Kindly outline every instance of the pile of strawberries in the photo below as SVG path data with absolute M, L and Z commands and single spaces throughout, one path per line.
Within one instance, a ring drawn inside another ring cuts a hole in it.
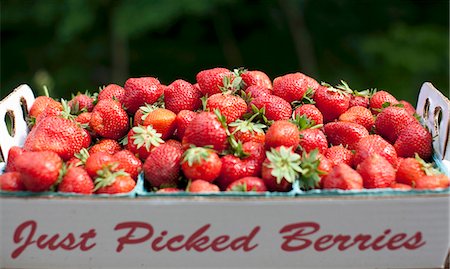
M 284 192 L 291 191 L 295 182 L 302 190 L 319 189 L 333 189 L 354 190 L 378 188 L 408 189 L 425 189 L 448 188 L 449 178 L 435 169 L 431 163 L 433 138 L 428 130 L 422 126 L 411 103 L 398 100 L 388 92 L 372 90 L 354 91 L 343 81 L 336 86 L 318 82 L 302 73 L 292 73 L 277 77 L 272 81 L 264 72 L 239 69 L 232 71 L 225 68 L 214 68 L 200 71 L 194 84 L 178 78 L 169 85 L 163 85 L 154 77 L 129 78 L 123 87 L 112 83 L 93 95 L 79 93 L 68 101 L 57 101 L 47 96 L 38 96 L 29 112 L 30 130 L 23 147 L 11 147 L 5 173 L 0 176 L 1 190 L 6 191 L 30 191 L 34 192 L 53 191 L 84 194 L 101 193 L 113 194 L 130 192 L 134 189 L 139 174 L 143 173 L 148 191 L 163 192 L 275 191 Z

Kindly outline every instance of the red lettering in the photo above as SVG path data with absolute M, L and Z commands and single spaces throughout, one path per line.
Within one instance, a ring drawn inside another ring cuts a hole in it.
M 314 245 L 315 250 L 320 251 L 324 251 L 332 247 L 335 243 L 333 240 L 333 236 L 331 235 L 326 235 L 317 239 Z M 330 242 L 331 240 L 332 244 L 330 244 L 327 246 L 322 246 L 322 245 Z
M 395 235 L 389 240 L 387 244 L 387 248 L 390 250 L 395 250 L 401 248 L 403 245 L 403 243 L 401 243 L 397 245 L 394 244 L 400 242 L 401 242 L 408 236 L 404 233 L 400 233 L 400 234 Z
M 185 247 L 187 251 L 191 250 L 192 248 L 199 252 L 201 252 L 205 251 L 208 247 L 209 246 L 203 246 L 208 243 L 210 239 L 209 238 L 208 236 L 204 236 L 203 233 L 204 233 L 208 230 L 211 225 L 210 224 L 206 224 L 193 233 L 187 240 L 185 244 Z
M 30 220 L 23 223 L 16 228 L 13 239 L 13 242 L 17 244 L 21 242 L 23 238 L 23 234 L 22 234 L 28 227 L 30 230 L 24 242 L 24 244 L 19 247 L 12 252 L 11 257 L 14 259 L 18 257 L 28 246 L 32 245 L 36 241 L 32 240 L 36 231 L 37 227 L 37 223 L 34 221 Z
M 358 245 L 358 249 L 363 251 L 371 247 L 371 244 L 369 242 L 372 238 L 372 236 L 371 235 L 367 235 L 359 234 L 355 237 L 354 241 L 356 245 L 356 242 L 360 241 L 362 242 Z M 366 246 L 365 244 L 366 242 Z
M 151 245 L 151 248 L 155 251 L 159 251 L 163 250 L 166 246 L 165 245 L 159 246 L 157 245 L 159 244 L 163 241 L 164 237 L 169 233 L 166 231 L 162 231 L 160 236 L 156 237 L 153 241 Z
M 182 235 L 178 235 L 168 240 L 167 245 L 168 250 L 171 251 L 176 251 L 181 250 L 184 246 L 185 245 L 181 244 L 178 246 L 173 246 L 174 243 L 179 243 L 183 241 L 185 237 Z
M 220 247 L 220 245 L 225 243 L 229 241 L 230 240 L 230 236 L 226 235 L 221 235 L 214 239 L 211 244 L 211 249 L 216 252 L 221 252 L 225 250 L 230 246 L 228 245 L 227 245 Z
M 126 244 L 138 244 L 144 242 L 152 237 L 153 233 L 153 228 L 150 224 L 143 222 L 124 222 L 116 225 L 114 229 L 115 231 L 124 229 L 128 229 L 128 233 L 124 236 L 118 238 L 118 243 L 119 243 L 116 249 L 116 252 L 121 252 Z M 139 229 L 141 229 L 145 231 L 143 232 L 148 232 L 143 236 L 135 238 L 136 237 L 135 232 Z
M 350 245 L 345 245 L 347 242 L 351 240 L 351 236 L 347 235 L 342 235 L 338 234 L 334 239 L 335 244 L 336 243 L 340 242 L 338 245 L 338 249 L 339 251 L 343 251 L 349 248 L 355 244 L 356 243 L 355 241 L 349 244 Z
M 236 238 L 236 239 L 231 242 L 231 249 L 235 251 L 241 248 L 242 248 L 244 252 L 248 252 L 254 249 L 259 245 L 257 244 L 256 244 L 252 246 L 250 244 L 253 239 L 259 231 L 260 229 L 259 225 L 258 227 L 257 225 L 251 232 L 249 235 Z
M 372 246 L 373 250 L 378 251 L 385 247 L 387 245 L 385 244 L 381 244 L 381 243 L 386 237 L 388 235 L 392 232 L 390 231 L 392 230 L 388 229 L 384 231 L 384 234 L 376 238 L 372 244 Z M 378 245 L 379 244 L 381 245 Z
M 295 223 L 284 226 L 279 232 L 281 234 L 289 233 L 291 232 L 293 233 L 283 236 L 284 241 L 281 246 L 281 249 L 285 251 L 297 251 L 302 250 L 308 247 L 312 244 L 311 240 L 302 238 L 305 236 L 310 235 L 316 233 L 320 229 L 320 225 L 314 222 L 302 222 L 298 223 Z
M 404 243 L 404 247 L 411 250 L 419 248 L 425 245 L 426 243 L 426 241 L 422 241 L 422 234 L 421 232 L 417 232 L 416 234 L 409 239 Z

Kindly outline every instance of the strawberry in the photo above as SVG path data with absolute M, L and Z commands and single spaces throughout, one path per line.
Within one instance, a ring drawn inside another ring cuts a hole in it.
M 302 154 L 300 166 L 302 170 L 300 174 L 300 187 L 306 190 L 311 189 L 318 188 L 322 186 L 321 180 L 332 170 L 333 164 L 323 155 L 316 149 L 308 153 L 304 152 Z
M 212 146 L 213 149 L 219 152 L 224 151 L 227 147 L 227 130 L 225 126 L 225 121 L 221 119 L 215 114 L 211 112 L 199 112 L 187 127 L 184 134 L 182 142 L 184 146 L 194 145 L 199 147 L 206 146 Z
M 115 140 L 111 139 L 105 139 L 102 139 L 94 145 L 88 150 L 89 154 L 92 154 L 98 152 L 106 152 L 110 154 L 113 154 L 121 150 L 122 149 L 119 143 Z
M 162 135 L 161 137 L 164 141 L 172 136 L 176 128 L 176 114 L 168 109 L 162 108 L 157 108 L 152 111 L 148 113 L 142 125 L 145 126 L 151 125 L 156 131 Z
M 260 95 L 252 100 L 249 104 L 250 110 L 254 113 L 259 113 L 265 116 L 268 121 L 286 120 L 290 118 L 292 114 L 292 110 L 291 106 L 287 101 L 280 97 L 273 95 Z
M 62 180 L 58 186 L 58 192 L 71 193 L 88 194 L 92 194 L 94 190 L 94 183 L 89 175 L 86 170 L 80 167 L 69 167 L 66 173 L 63 177 Z
M 300 138 L 299 147 L 301 151 L 307 153 L 315 149 L 317 149 L 320 153 L 324 153 L 328 147 L 327 139 L 324 133 L 319 129 L 322 125 L 316 125 L 305 116 L 296 116 L 294 123 L 296 123 L 299 129 Z
M 102 170 L 106 167 L 110 167 L 110 168 L 114 166 L 117 167 L 117 163 L 113 160 L 113 155 L 106 152 L 97 152 L 92 154 L 86 159 L 85 164 L 85 169 L 90 177 L 92 178 L 96 178 L 98 176 L 98 172 Z
M 268 95 L 272 95 L 272 91 L 269 89 L 263 86 L 256 85 L 252 85 L 248 87 L 247 87 L 244 92 L 248 99 L 249 98 L 256 98 L 260 96 Z
M 145 104 L 151 104 L 155 103 L 162 94 L 164 90 L 159 81 L 159 80 L 153 77 L 142 77 L 138 78 L 130 78 L 126 81 L 124 86 L 125 94 L 124 98 L 123 103 L 126 108 L 127 112 L 131 115 L 135 114 L 138 109 Z
M 293 182 L 299 178 L 299 175 L 302 170 L 300 167 L 301 158 L 298 154 L 293 152 L 291 147 L 289 148 L 282 146 L 277 149 L 273 148 L 266 153 L 267 157 L 264 162 L 262 168 L 262 178 L 264 181 L 268 190 L 273 191 L 285 192 L 291 190 Z
M 433 175 L 427 175 L 416 179 L 415 182 L 414 189 L 422 189 L 420 190 L 427 189 L 431 189 L 448 188 L 450 184 L 450 178 L 443 174 L 435 174 Z
M 197 179 L 198 180 L 194 180 L 189 183 L 186 190 L 187 192 L 196 193 L 209 193 L 220 192 L 220 190 L 218 186 L 205 180 Z
M 335 145 L 337 146 L 332 146 L 327 149 L 324 155 L 332 164 L 334 166 L 338 165 L 340 163 L 344 163 L 350 166 L 353 166 L 353 158 L 354 154 L 352 151 L 345 147 L 341 145 Z
M 301 101 L 309 87 L 313 90 L 317 89 L 320 86 L 318 82 L 312 78 L 305 75 L 299 72 L 293 73 L 280 76 L 275 78 L 273 82 L 273 94 L 282 98 L 291 104 L 294 101 Z
M 328 141 L 332 145 L 338 145 L 342 144 L 350 149 L 354 149 L 356 144 L 364 137 L 370 136 L 368 130 L 363 126 L 359 124 L 350 122 L 341 122 L 330 122 L 324 125 L 324 131 Z
M 21 175 L 19 172 L 4 172 L 6 173 L 0 174 L 0 190 L 3 191 L 10 191 L 14 192 L 17 191 L 25 191 L 25 185 L 24 185 L 22 180 Z
M 128 173 L 121 171 L 113 172 L 106 168 L 101 170 L 98 177 L 95 180 L 95 186 L 94 191 L 98 194 L 118 194 L 131 192 L 135 188 L 136 184 L 135 180 L 130 177 Z
M 142 165 L 143 165 L 140 159 L 135 156 L 131 151 L 124 149 L 126 150 L 121 150 L 113 154 L 113 161 L 117 162 L 118 163 L 117 170 L 123 170 L 130 175 L 132 179 L 137 180 L 138 176 L 142 169 Z
M 413 157 L 417 153 L 422 159 L 426 160 L 430 160 L 432 155 L 432 144 L 433 140 L 430 132 L 417 121 L 407 126 L 400 132 L 398 137 L 394 144 L 394 147 L 399 157 Z
M 228 92 L 218 93 L 212 95 L 207 99 L 206 104 L 206 108 L 210 111 L 215 111 L 217 108 L 223 116 L 225 116 L 227 124 L 235 121 L 240 118 L 246 113 L 247 109 L 247 104 L 242 98 L 238 96 Z
M 300 132 L 297 126 L 291 122 L 286 120 L 280 120 L 274 122 L 269 128 L 266 133 L 265 141 L 265 145 L 266 149 L 275 148 L 281 146 L 297 148 L 300 142 Z
M 49 109 L 53 109 L 57 111 L 62 111 L 63 109 L 62 104 L 59 102 L 47 96 L 38 96 L 33 103 L 33 104 L 30 109 L 28 115 L 30 118 L 34 118 L 36 119 L 44 110 Z
M 403 100 L 401 100 L 400 99 L 399 104 L 403 105 L 403 106 L 409 114 L 414 116 L 416 113 L 416 111 L 413 105 L 407 101 Z
M 358 106 L 364 107 L 367 108 L 369 107 L 370 99 L 375 93 L 377 89 L 368 89 L 366 90 L 359 91 L 355 90 L 352 90 L 352 93 L 351 98 L 349 103 L 349 107 Z M 345 89 L 349 89 L 351 90 L 346 83 L 342 81 Z
M 348 91 L 333 87 L 325 83 L 326 86 L 322 86 L 318 87 L 314 93 L 313 98 L 315 102 L 316 107 L 320 110 L 323 116 L 324 123 L 330 122 L 336 119 L 348 109 L 351 96 Z
M 156 132 L 156 130 L 150 125 L 146 126 L 140 126 L 134 127 L 128 132 L 127 139 L 126 149 L 130 151 L 143 161 L 148 157 L 153 148 L 157 147 L 164 142 L 161 138 L 161 134 Z
M 209 182 L 213 182 L 220 174 L 222 166 L 222 162 L 217 154 L 214 150 L 208 148 L 198 147 L 193 147 L 186 150 L 183 154 L 183 158 L 181 162 L 181 168 L 185 176 L 190 180 L 201 179 Z
M 256 86 L 263 87 L 270 90 L 272 89 L 272 83 L 270 79 L 267 75 L 267 74 L 263 72 L 258 70 L 254 70 L 248 71 L 249 70 L 244 70 L 240 75 L 245 86 L 245 90 L 252 86 Z
M 226 191 L 245 192 L 263 192 L 267 191 L 267 189 L 264 182 L 261 178 L 257 177 L 253 177 L 249 176 L 250 177 L 244 177 L 235 181 L 232 182 L 226 189 Z
M 52 116 L 44 119 L 31 130 L 26 139 L 23 148 L 26 151 L 51 151 L 55 152 L 64 160 L 68 160 L 81 150 L 83 148 L 87 148 L 91 142 L 91 136 L 74 122 L 57 116 Z
M 345 112 L 339 116 L 338 120 L 344 122 L 348 122 L 355 123 L 359 124 L 363 126 L 369 131 L 371 131 L 374 125 L 375 121 L 375 120 L 371 112 L 368 108 L 361 106 L 352 106 Z
M 176 130 L 176 136 L 180 141 L 183 138 L 185 131 L 187 127 L 197 114 L 198 113 L 188 110 L 181 110 L 177 115 L 175 120 Z
M 232 135 L 234 135 L 235 139 L 243 143 L 252 141 L 261 143 L 265 143 L 265 134 L 263 129 L 266 128 L 266 125 L 259 123 L 255 123 L 248 120 L 244 121 L 245 120 L 237 120 L 229 124 L 229 129 Z
M 363 179 L 363 183 L 364 187 L 369 189 L 376 188 L 388 188 L 395 183 L 396 173 L 394 167 L 383 157 L 377 154 L 373 154 L 367 158 L 357 166 L 357 171 Z
M 413 188 L 409 185 L 400 183 L 395 182 L 397 183 L 395 183 L 390 187 L 393 189 L 407 191 L 411 190 Z
M 16 158 L 21 155 L 25 152 L 23 149 L 23 148 L 17 146 L 13 146 L 9 149 L 8 153 L 8 157 L 5 170 L 7 172 L 12 172 L 16 171 L 15 162 Z
M 156 193 L 177 193 L 185 191 L 183 190 L 178 188 L 168 187 L 166 188 L 162 188 L 156 191 Z
M 385 106 L 394 105 L 398 104 L 398 101 L 394 96 L 387 92 L 382 90 L 383 91 L 378 91 L 375 93 L 373 95 L 370 99 L 369 106 L 373 114 L 378 114 L 381 109 Z
M 71 113 L 75 114 L 79 114 L 82 112 L 91 112 L 94 106 L 94 99 L 90 96 L 91 95 L 87 92 L 83 94 L 79 92 L 78 92 L 76 96 L 73 96 L 71 100 L 68 103 L 69 108 L 70 106 L 71 112 Z
M 122 104 L 124 103 L 125 95 L 125 89 L 122 87 L 118 85 L 114 84 L 109 84 L 100 91 L 97 98 L 98 101 L 104 100 L 108 100 L 113 99 L 117 101 Z
M 313 121 L 312 124 L 315 125 L 323 124 L 323 116 L 319 109 L 314 105 L 312 104 L 305 104 L 299 106 L 295 109 L 293 113 L 293 117 L 296 118 L 297 114 L 299 116 L 305 116 L 311 121 Z
M 355 156 L 354 154 L 353 163 L 355 167 L 368 157 L 375 154 L 378 154 L 385 158 L 395 169 L 398 165 L 397 154 L 395 148 L 389 143 L 380 136 L 378 135 L 369 135 L 360 139 L 358 143 L 357 142 L 354 148 L 355 150 Z
M 63 164 L 63 161 L 59 155 L 51 151 L 41 151 L 39 152 L 25 152 L 16 158 L 15 163 L 17 172 L 21 173 L 21 180 L 28 191 L 37 192 L 41 192 L 49 190 L 57 181 Z
M 359 190 L 363 189 L 363 180 L 360 174 L 345 163 L 340 163 L 333 168 L 322 180 L 323 189 L 332 189 L 353 190 Z
M 92 113 L 90 112 L 81 112 L 74 120 L 83 126 L 84 124 L 86 127 L 86 129 L 89 125 L 90 119 L 91 121 Z
M 108 138 L 116 140 L 124 136 L 128 131 L 129 127 L 128 118 L 127 114 L 118 101 L 112 100 L 103 100 L 98 102 L 96 106 L 94 107 L 89 125 L 92 131 L 104 138 Z
M 36 118 L 31 118 L 30 121 L 31 128 L 33 128 L 44 119 L 48 117 L 55 116 L 60 116 L 62 115 L 62 111 L 54 107 L 49 106 L 43 110 Z
M 396 182 L 412 186 L 415 184 L 415 180 L 419 178 L 427 175 L 425 171 L 428 170 L 431 165 L 426 163 L 416 155 L 416 158 L 401 158 L 399 162 L 398 168 L 396 174 Z
M 165 108 L 170 110 L 177 114 L 182 110 L 189 110 L 194 111 L 200 108 L 202 104 L 201 102 L 202 92 L 198 89 L 188 82 L 180 79 L 173 81 L 165 90 L 164 93 Z
M 152 151 L 146 159 L 143 168 L 145 179 L 149 182 L 152 187 L 160 188 L 162 186 L 177 186 L 179 182 L 180 178 L 181 165 L 180 164 L 182 157 L 183 152 L 181 150 L 169 145 L 163 144 Z
M 184 149 L 182 143 L 179 141 L 174 139 L 170 139 L 166 141 L 165 140 L 165 144 L 170 145 L 184 152 Z
M 385 108 L 379 113 L 378 113 L 375 121 L 375 125 L 376 133 L 380 135 L 388 141 L 393 144 L 396 140 L 398 136 L 404 128 L 413 123 L 417 120 L 406 111 L 403 107 L 391 106 Z
M 143 125 L 146 118 L 148 114 L 157 108 L 157 106 L 146 104 L 142 106 L 136 111 L 136 112 L 133 117 L 133 126 L 136 126 Z
M 234 146 L 237 148 L 235 154 L 227 154 L 221 158 L 222 166 L 220 173 L 220 175 L 216 180 L 217 185 L 219 186 L 221 190 L 225 190 L 231 183 L 241 178 L 249 176 L 259 176 L 261 170 L 262 164 L 265 158 L 264 151 L 264 147 L 262 144 L 254 142 L 247 142 L 240 145 Z
M 223 82 L 225 77 L 230 77 L 234 74 L 231 71 L 225 68 L 215 67 L 217 68 L 208 69 L 200 71 L 196 76 L 196 80 L 203 95 L 207 95 L 210 96 L 216 93 L 221 93 L 221 89 L 224 85 Z

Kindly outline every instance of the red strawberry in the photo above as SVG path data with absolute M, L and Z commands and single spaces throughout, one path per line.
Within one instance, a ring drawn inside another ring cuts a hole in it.
M 407 112 L 407 110 L 401 107 L 394 106 L 390 106 L 383 109 L 377 116 L 375 122 L 376 133 L 382 136 L 388 141 L 393 144 L 396 140 L 398 136 L 404 128 L 413 123 L 417 120 Z
M 21 173 L 21 179 L 27 190 L 34 192 L 41 192 L 49 190 L 57 181 L 64 161 L 55 152 L 47 151 L 41 151 L 39 152 L 25 152 L 16 158 L 15 163 L 17 172 Z
M 395 169 L 398 165 L 397 154 L 394 147 L 380 136 L 378 135 L 371 135 L 361 138 L 360 140 L 355 146 L 355 154 L 353 160 L 355 167 L 368 157 L 375 154 L 378 154 L 385 158 Z
M 98 172 L 102 170 L 106 167 L 108 167 L 112 168 L 113 166 L 117 167 L 117 163 L 113 160 L 113 155 L 106 152 L 97 152 L 90 155 L 89 156 L 86 160 L 85 165 L 85 169 L 91 178 L 95 179 L 98 175 Z
M 14 191 L 12 192 L 19 191 L 25 191 L 25 184 L 24 186 L 21 176 L 22 175 L 18 172 L 5 172 L 4 174 L 0 174 L 0 190 L 5 191 Z
M 301 171 L 300 165 L 301 159 L 300 155 L 292 151 L 292 148 L 287 148 L 282 146 L 277 149 L 272 148 L 271 151 L 266 153 L 267 157 L 263 164 L 262 169 L 262 178 L 264 181 L 268 190 L 271 191 L 286 192 L 291 190 L 293 182 L 299 178 L 299 174 Z
M 265 143 L 265 134 L 263 129 L 266 128 L 266 125 L 249 121 L 238 120 L 229 124 L 231 134 L 234 135 L 235 139 L 243 143 L 252 141 L 260 143 Z
M 206 104 L 206 108 L 210 111 L 214 111 L 218 109 L 222 115 L 226 117 L 226 122 L 227 124 L 235 121 L 240 118 L 246 113 L 247 109 L 247 103 L 240 97 L 226 92 L 224 93 L 217 93 L 212 95 L 207 99 Z
M 333 169 L 333 164 L 323 155 L 316 149 L 308 153 L 303 152 L 302 155 L 300 166 L 302 170 L 300 176 L 300 187 L 306 190 L 311 189 L 318 188 L 322 186 L 322 179 Z
M 157 108 L 157 106 L 146 104 L 145 105 L 140 107 L 136 112 L 133 117 L 133 126 L 136 126 L 143 125 L 146 118 L 148 114 Z
M 225 190 L 231 183 L 241 178 L 248 176 L 259 176 L 262 166 L 262 164 L 265 158 L 264 149 L 264 145 L 254 142 L 246 142 L 241 146 L 237 146 L 238 150 L 235 154 L 230 154 L 226 155 L 221 158 L 222 164 L 222 168 L 220 172 L 220 176 L 216 180 L 217 185 L 219 186 L 221 190 Z
M 367 158 L 357 166 L 357 172 L 361 175 L 363 179 L 363 183 L 364 187 L 369 189 L 376 188 L 388 188 L 395 183 L 396 174 L 395 170 L 389 162 L 383 157 L 377 154 L 373 154 Z
M 252 100 L 249 105 L 251 111 L 255 113 L 259 113 L 265 116 L 269 121 L 286 120 L 291 118 L 292 113 L 292 109 L 290 104 L 285 100 L 280 97 L 273 95 L 260 95 Z
M 272 89 L 272 83 L 269 77 L 264 72 L 257 70 L 252 70 L 250 71 L 246 70 L 240 74 L 240 76 L 245 85 L 245 89 L 247 89 L 252 86 L 258 86 L 263 87 L 267 89 Z
M 184 152 L 184 149 L 182 143 L 179 141 L 174 139 L 170 139 L 166 141 L 165 140 L 165 144 L 170 145 Z
M 272 93 L 273 92 L 269 89 L 263 86 L 255 85 L 251 85 L 245 89 L 245 93 L 247 97 L 254 98 L 258 98 L 256 97 L 267 95 L 271 95 Z
M 99 135 L 103 137 L 117 140 L 127 134 L 129 127 L 128 116 L 124 109 L 123 109 L 118 101 L 112 100 L 102 100 L 97 103 L 92 112 L 90 123 L 90 127 L 92 131 Z
M 143 168 L 145 179 L 149 182 L 152 187 L 160 188 L 162 186 L 177 186 L 179 182 L 180 178 L 181 165 L 180 164 L 182 157 L 183 152 L 179 149 L 172 146 L 164 144 L 154 149 L 146 159 Z
M 443 174 L 435 174 L 433 175 L 429 175 L 418 178 L 415 182 L 414 189 L 431 189 L 448 188 L 450 184 L 450 178 Z
M 5 170 L 7 172 L 12 172 L 16 171 L 15 162 L 16 158 L 21 155 L 25 152 L 23 149 L 23 148 L 17 146 L 13 146 L 9 149 L 8 153 L 8 157 Z
M 86 171 L 86 170 L 80 167 L 69 167 L 65 175 L 63 176 L 62 180 L 58 186 L 58 192 L 88 194 L 92 194 L 94 190 L 94 182 Z
M 128 141 L 126 145 L 126 149 L 130 151 L 143 161 L 145 160 L 153 149 L 154 148 L 165 142 L 161 138 L 161 134 L 156 132 L 156 130 L 150 125 L 144 126 L 133 127 L 128 133 L 127 137 Z
M 407 126 L 400 132 L 398 137 L 395 142 L 394 147 L 399 157 L 414 157 L 416 152 L 422 159 L 426 160 L 430 160 L 432 153 L 432 137 L 430 132 L 418 122 L 414 122 Z
M 156 131 L 162 135 L 161 137 L 164 141 L 172 136 L 176 128 L 176 114 L 168 109 L 161 108 L 157 108 L 152 111 L 148 113 L 143 123 L 143 126 L 151 125 Z
M 330 122 L 324 125 L 324 131 L 329 143 L 332 145 L 339 145 L 341 144 L 348 147 L 350 149 L 354 149 L 357 143 L 364 137 L 370 136 L 368 130 L 363 126 L 359 124 L 350 122 Z
M 294 117 L 303 115 L 314 122 L 312 123 L 315 125 L 323 124 L 323 116 L 319 109 L 314 105 L 310 104 L 306 104 L 299 106 L 295 109 L 293 113 Z
M 361 106 L 352 106 L 345 112 L 339 116 L 339 121 L 346 122 L 350 122 L 359 124 L 363 126 L 369 131 L 371 131 L 374 125 L 375 121 L 373 116 L 369 109 L 365 107 Z
M 300 130 L 300 140 L 299 145 L 302 151 L 306 152 L 306 153 L 310 152 L 315 149 L 317 149 L 320 153 L 324 154 L 328 147 L 328 145 L 327 138 L 323 132 L 319 129 L 315 128 L 305 128 L 307 129 Z
M 154 104 L 163 93 L 164 89 L 160 84 L 159 80 L 153 77 L 141 77 L 139 78 L 130 78 L 126 81 L 124 86 L 125 94 L 123 103 L 126 108 L 127 112 L 132 115 L 142 106 L 145 104 Z
M 184 190 L 176 188 L 168 187 L 166 188 L 162 188 L 156 191 L 156 193 L 174 193 L 183 192 Z
M 135 188 L 136 184 L 135 180 L 131 178 L 128 174 L 122 171 L 112 172 L 107 169 L 101 170 L 101 176 L 97 177 L 95 181 L 95 186 L 94 191 L 98 194 L 119 194 L 131 192 Z
M 70 108 L 71 113 L 74 114 L 78 114 L 81 112 L 91 112 L 94 106 L 94 100 L 87 91 L 85 94 L 78 92 L 76 96 L 72 97 L 72 99 L 67 103 Z
M 196 193 L 209 193 L 220 192 L 220 190 L 218 186 L 207 181 L 201 180 L 202 179 L 198 179 L 190 182 L 186 190 L 187 192 Z
M 80 113 L 75 119 L 75 121 L 79 123 L 88 127 L 89 125 L 90 120 L 92 116 L 92 113 L 90 112 L 82 112 L 84 113 Z
M 122 87 L 118 85 L 114 84 L 109 84 L 100 91 L 97 98 L 98 101 L 104 100 L 108 100 L 112 99 L 116 100 L 120 103 L 122 104 L 124 103 L 125 95 L 125 89 Z
M 62 111 L 54 107 L 49 106 L 41 112 L 35 119 L 31 117 L 30 124 L 32 127 L 30 128 L 33 128 L 44 119 L 48 117 L 55 116 L 62 116 Z M 33 122 L 33 119 L 35 120 Z
M 127 173 L 135 180 L 137 180 L 139 174 L 142 169 L 142 165 L 143 165 L 140 159 L 135 156 L 131 151 L 127 150 L 121 150 L 113 154 L 113 160 L 118 163 L 116 170 L 123 170 Z
M 408 191 L 412 189 L 413 188 L 409 185 L 404 184 L 400 183 L 394 183 L 391 187 L 392 189 L 401 190 Z
M 206 146 L 212 146 L 213 149 L 220 152 L 227 148 L 227 131 L 224 126 L 225 122 L 219 119 L 214 113 L 210 112 L 201 112 L 195 116 L 195 117 L 187 127 L 182 142 L 184 146 L 194 145 L 199 147 Z
M 94 145 L 88 150 L 89 154 L 93 154 L 97 152 L 105 152 L 111 154 L 113 154 L 121 150 L 122 149 L 120 145 L 116 140 L 110 139 L 102 139 Z
M 266 149 L 275 148 L 280 146 L 291 147 L 295 148 L 299 145 L 300 141 L 300 132 L 296 125 L 286 120 L 281 120 L 279 121 L 275 121 L 269 128 L 266 133 L 265 144 Z
M 350 101 L 350 107 L 357 106 L 361 106 L 367 108 L 369 107 L 370 98 L 373 96 L 376 91 L 375 89 L 369 89 L 360 91 L 354 90 L 351 91 L 353 92 Z M 344 88 L 347 88 L 349 89 L 348 85 L 345 83 L 344 82 Z M 346 87 L 345 86 L 346 84 L 348 86 Z
M 64 160 L 68 160 L 81 150 L 83 148 L 87 148 L 91 142 L 91 136 L 74 122 L 57 116 L 52 116 L 44 119 L 31 130 L 25 141 L 23 149 L 27 151 L 52 151 L 57 153 Z
M 181 110 L 177 115 L 176 120 L 175 118 L 176 126 L 176 136 L 180 141 L 183 138 L 185 131 L 187 127 L 197 114 L 198 113 L 188 110 Z
M 323 116 L 325 123 L 332 121 L 336 119 L 348 109 L 351 96 L 348 91 L 347 91 L 329 86 L 319 86 L 316 90 L 313 96 L 313 100 L 317 103 L 315 103 L 316 107 L 320 110 Z
M 217 154 L 214 150 L 208 148 L 196 147 L 192 147 L 184 152 L 183 157 L 181 164 L 181 168 L 185 176 L 190 180 L 201 179 L 209 182 L 213 182 L 220 174 L 222 166 L 222 162 Z
M 399 102 L 406 110 L 409 114 L 415 116 L 413 115 L 417 112 L 416 111 L 413 105 L 407 101 L 403 100 L 400 100 Z
M 332 146 L 327 149 L 325 153 L 326 158 L 331 161 L 334 167 L 340 163 L 344 163 L 350 166 L 353 166 L 353 157 L 354 155 L 352 151 L 345 147 L 341 145 L 336 145 L 338 146 Z
M 201 102 L 202 92 L 198 89 L 188 82 L 180 79 L 178 79 L 170 84 L 165 90 L 164 93 L 165 108 L 170 110 L 177 114 L 182 110 L 189 110 L 194 111 L 200 108 L 202 104 Z
M 226 191 L 247 192 L 263 192 L 267 191 L 267 189 L 264 182 L 261 178 L 257 177 L 253 177 L 249 176 L 251 177 L 244 177 L 235 181 L 232 182 L 226 189 Z
M 369 106 L 373 114 L 378 114 L 381 109 L 388 104 L 390 105 L 394 105 L 398 104 L 398 100 L 392 95 L 389 93 L 385 91 L 376 91 L 370 99 Z
M 30 109 L 28 115 L 31 118 L 36 118 L 45 110 L 50 108 L 58 111 L 62 111 L 63 109 L 62 104 L 59 102 L 47 96 L 38 96 L 33 103 L 33 104 Z
M 328 175 L 323 178 L 322 181 L 323 189 L 332 189 L 353 190 L 359 190 L 363 189 L 363 180 L 360 174 L 353 169 L 345 163 L 342 163 L 335 166 Z
M 210 96 L 216 93 L 220 93 L 223 86 L 224 77 L 231 77 L 233 74 L 229 69 L 217 67 L 215 68 L 203 70 L 197 73 L 196 77 L 200 90 L 203 93 L 201 94 Z
M 279 77 L 276 77 L 273 82 L 273 94 L 282 98 L 290 103 L 294 101 L 300 101 L 304 96 L 309 87 L 313 90 L 317 89 L 320 86 L 318 82 L 312 78 L 305 75 L 301 73 L 297 72 L 298 73 L 293 73 L 284 75 Z
M 423 160 L 416 156 L 416 158 L 400 158 L 398 168 L 396 174 L 396 181 L 399 183 L 406 184 L 412 187 L 415 183 L 415 180 L 419 178 L 427 175 L 425 171 L 427 170 L 430 165 L 427 165 Z

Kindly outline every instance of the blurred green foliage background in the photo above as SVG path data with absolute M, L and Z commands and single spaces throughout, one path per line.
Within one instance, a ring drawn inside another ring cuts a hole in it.
M 0 4 L 1 14 L 1 99 L 20 83 L 29 83 L 37 94 L 43 94 L 42 86 L 47 84 L 53 97 L 69 98 L 71 93 L 87 90 L 96 91 L 100 86 L 112 83 L 123 85 L 127 77 L 156 76 L 166 85 L 179 78 L 194 82 L 196 73 L 204 69 L 220 66 L 229 68 L 242 67 L 266 72 L 272 79 L 280 75 L 299 71 L 331 84 L 338 84 L 342 78 L 354 89 L 376 88 L 389 90 L 399 99 L 405 99 L 415 104 L 420 86 L 425 81 L 430 81 L 447 96 L 449 95 L 449 0 L 253 0 L 43 0 L 35 1 L 1 0 Z

